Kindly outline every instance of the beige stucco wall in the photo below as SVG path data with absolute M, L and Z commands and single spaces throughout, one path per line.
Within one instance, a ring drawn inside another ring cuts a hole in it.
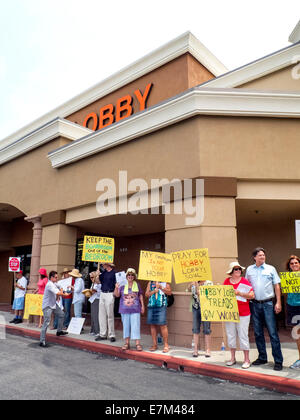
M 245 88 L 261 90 L 269 90 L 292 91 L 299 91 L 300 89 L 299 71 L 295 64 L 290 66 L 254 80 L 250 82 L 240 85 L 239 88 Z

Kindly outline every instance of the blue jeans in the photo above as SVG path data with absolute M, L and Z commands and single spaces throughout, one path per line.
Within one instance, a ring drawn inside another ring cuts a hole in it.
M 273 301 L 263 303 L 251 302 L 250 306 L 251 308 L 251 312 L 256 344 L 259 354 L 259 359 L 267 361 L 267 356 L 265 339 L 264 334 L 264 325 L 266 325 L 270 338 L 272 349 L 272 353 L 275 363 L 283 364 L 283 358 L 281 350 L 281 346 L 276 326 L 276 322 Z
M 140 313 L 134 313 L 130 314 L 121 314 L 122 321 L 123 325 L 123 339 L 130 338 L 133 340 L 138 340 L 141 338 L 140 333 Z
M 82 318 L 82 312 L 83 302 L 81 301 L 74 303 L 74 314 L 75 318 Z

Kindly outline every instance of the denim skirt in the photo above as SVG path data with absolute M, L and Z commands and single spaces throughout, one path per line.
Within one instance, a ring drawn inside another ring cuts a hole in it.
M 161 306 L 163 307 L 148 307 L 147 320 L 147 324 L 158 325 L 166 325 L 167 323 L 166 314 L 167 316 L 167 307 L 165 306 Z

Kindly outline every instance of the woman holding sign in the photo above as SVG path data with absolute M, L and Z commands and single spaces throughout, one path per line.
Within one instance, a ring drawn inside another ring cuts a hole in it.
M 255 297 L 251 284 L 242 276 L 242 271 L 244 268 L 237 262 L 231 262 L 227 273 L 231 276 L 224 281 L 224 285 L 230 285 L 234 288 L 237 299 L 240 319 L 240 323 L 228 322 L 225 323 L 228 343 L 231 351 L 231 360 L 226 363 L 227 366 L 232 366 L 236 364 L 235 354 L 236 352 L 236 338 L 239 337 L 240 344 L 240 348 L 244 353 L 244 362 L 242 366 L 243 369 L 248 369 L 251 363 L 249 357 L 249 352 L 250 348 L 249 339 L 250 310 L 249 301 Z
M 136 344 L 136 351 L 142 351 L 142 347 L 140 343 L 140 322 L 141 314 L 144 314 L 144 301 L 141 286 L 136 282 L 137 277 L 136 270 L 129 267 L 126 273 L 127 284 L 119 287 L 119 283 L 116 283 L 114 294 L 116 297 L 120 297 L 119 313 L 121 314 L 123 327 L 123 338 L 125 339 L 125 343 L 122 348 L 122 350 L 126 350 L 130 349 L 130 339 L 135 340 Z
M 156 351 L 158 347 L 157 346 L 157 325 L 159 325 L 161 330 L 161 334 L 163 338 L 164 347 L 163 349 L 163 353 L 169 352 L 168 337 L 167 318 L 166 320 L 167 308 L 167 295 L 171 295 L 172 291 L 169 283 L 161 283 L 152 281 L 148 283 L 145 295 L 149 298 L 148 307 L 147 319 L 147 323 L 150 324 L 151 335 L 152 337 L 153 345 L 150 349 L 150 351 Z
M 296 325 L 300 324 L 300 293 L 288 293 L 287 302 L 287 321 L 288 325 L 296 326 Z M 296 272 L 300 271 L 300 257 L 293 255 L 291 255 L 286 263 L 286 267 L 287 271 L 292 272 Z M 290 366 L 291 369 L 300 369 L 300 336 L 298 332 L 296 340 L 298 348 L 299 354 L 299 359 Z

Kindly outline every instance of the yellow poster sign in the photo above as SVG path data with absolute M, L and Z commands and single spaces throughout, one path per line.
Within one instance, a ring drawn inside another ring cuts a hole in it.
M 82 261 L 96 262 L 101 263 L 113 263 L 114 259 L 114 238 L 104 237 L 88 236 L 84 236 L 84 240 L 82 254 Z
M 190 282 L 203 281 L 209 280 L 212 281 L 212 276 L 208 252 L 208 249 L 205 248 L 201 249 L 195 249 L 175 252 L 171 253 L 172 258 L 175 281 L 177 284 Z
M 280 273 L 281 283 L 281 289 L 282 293 L 300 293 L 300 272 L 282 272 Z
M 138 279 L 141 280 L 163 282 L 172 283 L 172 257 L 168 254 L 161 253 L 149 251 L 140 251 L 139 271 L 138 275 Z
M 232 322 L 239 323 L 239 314 L 237 301 L 234 289 L 232 286 L 199 286 L 199 295 L 201 310 L 201 317 L 202 321 L 221 322 Z
M 43 299 L 43 295 L 35 294 L 26 294 L 25 297 L 25 306 L 23 319 L 28 319 L 30 314 L 31 315 L 43 316 L 42 305 Z

